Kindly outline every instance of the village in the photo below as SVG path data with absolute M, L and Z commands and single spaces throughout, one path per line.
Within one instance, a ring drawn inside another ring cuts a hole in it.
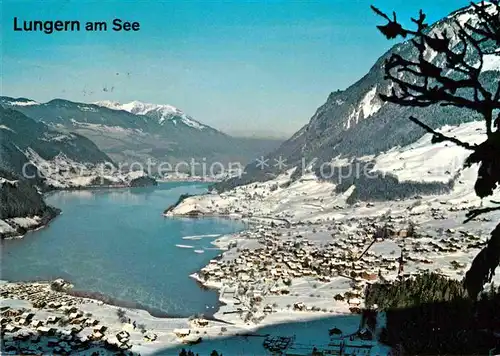
M 188 198 L 168 212 L 166 216 L 220 216 L 241 219 L 249 223 L 250 228 L 239 234 L 218 239 L 213 244 L 225 250 L 220 259 L 211 260 L 207 266 L 191 276 L 207 287 L 218 289 L 223 306 L 215 316 L 248 325 L 268 325 L 286 320 L 303 320 L 309 318 L 326 318 L 340 313 L 355 315 L 367 308 L 377 309 L 377 305 L 366 306 L 364 302 L 366 287 L 374 283 L 387 283 L 416 276 L 423 273 L 432 272 L 454 279 L 462 280 L 473 258 L 486 243 L 496 220 L 494 216 L 484 216 L 465 223 L 465 212 L 482 204 L 466 189 L 461 187 L 447 196 L 416 196 L 410 199 L 398 199 L 388 202 L 361 202 L 346 204 L 346 195 L 332 195 L 334 186 L 327 182 L 319 182 L 312 174 L 295 181 L 293 189 L 289 188 L 289 172 L 270 181 L 237 187 L 231 191 Z M 331 343 L 323 349 L 324 354 L 340 354 L 340 345 L 332 350 Z M 311 355 L 312 345 L 308 345 L 303 352 L 296 354 Z M 377 330 L 369 330 L 373 337 L 370 341 L 377 340 Z M 356 330 L 357 335 L 364 330 L 361 323 Z M 365 354 L 359 349 L 351 354 Z M 341 334 L 352 332 L 341 329 Z M 293 341 L 287 349 L 293 349 Z
M 388 282 L 407 277 L 430 270 L 457 278 L 463 274 L 467 265 L 467 255 L 475 253 L 485 242 L 485 238 L 463 230 L 429 231 L 418 231 L 413 224 L 403 224 L 402 220 L 388 218 L 382 222 L 375 218 L 367 218 L 346 223 L 346 221 L 315 224 L 293 224 L 289 227 L 261 226 L 244 232 L 229 242 L 228 249 L 221 259 L 211 260 L 208 266 L 201 269 L 194 277 L 205 285 L 219 288 L 223 301 L 232 300 L 236 312 L 247 322 L 259 323 L 268 315 L 280 309 L 291 311 L 336 312 L 346 310 L 358 314 L 363 306 L 364 291 L 367 284 L 378 282 Z M 309 295 L 298 294 L 295 287 L 305 283 L 309 286 Z M 441 259 L 449 260 L 446 265 L 437 261 Z M 433 237 L 441 232 L 441 239 Z M 265 303 L 270 299 L 274 303 Z
M 1 291 L 2 302 L 0 323 L 2 327 L 2 335 L 3 349 L 6 354 L 39 354 L 48 348 L 58 354 L 69 354 L 80 351 L 96 349 L 103 349 L 126 355 L 130 354 L 129 333 L 124 330 L 109 336 L 108 328 L 93 317 L 91 313 L 85 313 L 80 309 L 82 303 L 88 303 L 92 301 L 70 296 L 63 291 L 70 287 L 64 280 L 55 280 L 50 285 L 41 283 L 27 284 L 1 284 Z M 9 303 L 5 300 L 11 298 L 25 303 Z M 149 334 L 144 336 L 154 341 L 154 335 Z M 27 307 L 31 302 L 32 308 Z
M 160 349 L 173 344 L 189 344 L 198 342 L 202 335 L 207 335 L 210 326 L 210 334 L 220 333 L 220 324 L 199 318 L 185 319 L 157 319 L 142 311 L 124 308 L 105 304 L 101 301 L 71 295 L 72 286 L 60 278 L 49 283 L 43 282 L 0 283 L 1 305 L 0 309 L 1 345 L 2 354 L 25 355 L 57 354 L 68 355 L 74 354 L 87 355 L 137 355 Z

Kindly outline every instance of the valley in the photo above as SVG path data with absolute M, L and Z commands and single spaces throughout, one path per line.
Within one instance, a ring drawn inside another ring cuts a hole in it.
M 323 83 L 304 74 L 311 68 L 328 74 L 322 64 L 307 57 L 309 46 L 275 62 L 273 58 L 299 37 L 321 54 L 326 46 L 316 48 L 316 37 L 333 30 L 324 25 L 303 32 L 299 21 L 293 35 L 275 43 L 257 33 L 259 58 L 247 59 L 247 33 L 222 46 L 218 41 L 246 27 L 237 14 L 219 27 L 208 54 L 202 45 L 185 52 L 192 61 L 170 57 L 151 68 L 166 75 L 160 85 L 150 78 L 146 89 L 128 85 L 127 90 L 105 84 L 99 97 L 57 98 L 42 102 L 27 98 L 0 96 L 0 241 L 2 245 L 1 320 L 1 351 L 6 354 L 157 355 L 177 356 L 268 355 L 296 356 L 438 354 L 497 354 L 500 350 L 498 267 L 500 262 L 500 161 L 497 156 L 500 149 L 500 3 L 484 2 L 464 6 L 427 24 L 423 11 L 407 25 L 376 7 L 371 8 L 382 25 L 373 26 L 392 46 L 344 88 L 326 82 L 333 90 L 301 128 L 287 140 L 265 136 L 295 122 L 294 90 L 314 97 Z M 282 98 L 277 74 L 286 67 L 303 83 Z M 162 98 L 166 92 L 197 110 L 196 118 L 166 101 L 149 102 L 129 99 L 141 97 Z M 212 123 L 231 122 L 236 112 L 234 132 L 247 132 L 249 137 L 232 136 L 212 127 Z M 250 22 L 263 21 L 278 39 L 281 27 L 265 16 Z M 247 80 L 225 84 L 229 76 L 247 72 Z M 223 77 L 213 64 L 225 55 Z M 171 48 L 181 51 L 190 46 L 186 39 Z M 182 35 L 198 39 L 197 29 L 191 28 Z M 245 48 L 244 60 L 232 52 L 241 45 Z M 109 70 L 118 84 L 123 69 Z M 349 61 L 359 60 L 357 50 L 349 52 Z M 196 103 L 191 100 L 192 88 L 199 90 Z M 364 38 L 355 48 L 372 45 Z M 268 134 L 252 137 L 250 129 Z M 328 7 L 310 15 L 314 19 Z M 190 91 L 178 94 L 186 84 Z
M 22 236 L 26 231 L 42 227 L 56 215 L 57 210 L 45 206 L 42 198 L 36 197 L 36 208 L 32 209 L 35 201 L 22 198 L 37 190 L 41 193 L 56 189 L 90 189 L 112 187 L 130 187 L 156 185 L 158 180 L 177 181 L 218 181 L 238 174 L 243 166 L 254 154 L 261 153 L 278 144 L 275 140 L 248 138 L 233 138 L 194 120 L 174 107 L 133 102 L 123 110 L 109 103 L 102 102 L 98 105 L 78 103 L 57 99 L 42 105 L 30 99 L 0 97 L 0 136 L 1 144 L 0 177 L 13 183 L 0 190 L 0 197 L 5 207 L 0 216 L 1 222 L 0 237 Z M 9 208 L 20 203 L 30 205 L 24 208 L 29 214 Z M 178 142 L 189 144 L 182 149 Z

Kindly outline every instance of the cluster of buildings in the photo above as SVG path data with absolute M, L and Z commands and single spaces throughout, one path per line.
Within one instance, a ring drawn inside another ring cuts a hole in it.
M 290 286 L 297 280 L 306 278 L 316 280 L 320 283 L 327 283 L 342 276 L 350 281 L 341 294 L 337 291 L 331 295 L 332 300 L 346 303 L 351 312 L 360 312 L 366 284 L 377 282 L 389 282 L 399 278 L 408 278 L 423 271 L 428 270 L 453 276 L 463 274 L 470 260 L 469 252 L 473 254 L 485 244 L 485 238 L 464 230 L 422 227 L 409 222 L 408 216 L 394 214 L 390 216 L 323 221 L 319 223 L 294 223 L 286 227 L 276 225 L 258 226 L 240 234 L 238 243 L 232 243 L 222 258 L 210 261 L 208 265 L 200 270 L 197 276 L 202 283 L 222 286 L 221 291 L 226 299 L 228 294 L 237 301 L 236 306 L 241 313 L 257 309 L 265 315 L 276 311 L 276 307 L 266 303 L 266 296 L 290 296 Z M 322 311 L 306 306 L 298 295 L 292 310 Z M 443 209 L 435 209 L 430 217 L 436 220 L 443 218 Z M 456 260 L 448 257 L 457 256 Z
M 366 283 L 372 283 L 387 273 L 397 273 L 399 255 L 388 257 L 382 257 L 371 251 L 364 251 L 372 241 L 379 240 L 371 234 L 336 234 L 329 231 L 322 233 L 330 236 L 329 240 L 323 241 L 319 244 L 305 237 L 300 233 L 287 234 L 281 229 L 265 227 L 245 232 L 248 238 L 258 242 L 254 248 L 233 247 L 237 252 L 233 258 L 224 258 L 212 261 L 205 267 L 200 270 L 197 277 L 204 283 L 225 286 L 222 291 L 225 298 L 230 294 L 241 302 L 238 307 L 242 310 L 250 310 L 260 306 L 264 313 L 271 313 L 275 308 L 270 305 L 260 305 L 267 295 L 289 295 L 291 286 L 295 280 L 305 278 L 314 279 L 321 283 L 327 283 L 338 277 L 349 279 L 350 288 L 345 290 L 343 294 L 331 294 L 332 301 L 343 301 L 348 304 L 352 311 L 358 312 Z M 293 306 L 293 310 L 311 310 L 298 299 Z M 299 231 L 305 231 L 302 227 Z
M 131 355 L 129 340 L 130 334 L 123 330 L 115 334 L 110 334 L 108 328 L 90 315 L 80 310 L 79 305 L 90 301 L 66 294 L 63 290 L 59 291 L 57 286 L 64 288 L 64 282 L 57 280 L 50 285 L 43 283 L 0 284 L 0 294 L 2 298 L 20 301 L 11 305 L 2 305 L 0 311 L 2 354 L 11 354 L 36 355 L 50 353 L 69 355 L 78 352 L 105 349 L 117 354 Z M 25 305 L 22 301 L 30 302 Z

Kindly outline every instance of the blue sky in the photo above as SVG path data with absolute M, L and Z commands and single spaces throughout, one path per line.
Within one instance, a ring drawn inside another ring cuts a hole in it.
M 430 21 L 437 20 L 457 8 L 467 5 L 470 1 L 454 0 L 346 0 L 304 1 L 86 1 L 44 1 L 2 0 L 2 95 L 21 96 L 43 101 L 58 98 L 88 102 L 110 99 L 123 102 L 134 100 L 175 105 L 200 121 L 228 132 L 292 134 L 307 122 L 331 91 L 346 88 L 364 75 L 372 65 L 392 44 L 376 32 L 375 25 L 384 23 L 371 12 L 369 5 L 373 4 L 386 11 L 396 10 L 402 20 L 416 15 L 420 7 L 428 13 Z M 46 34 L 13 31 L 13 19 L 16 15 L 19 20 L 51 20 L 110 21 L 116 18 L 140 22 L 142 28 L 137 32 L 73 32 Z

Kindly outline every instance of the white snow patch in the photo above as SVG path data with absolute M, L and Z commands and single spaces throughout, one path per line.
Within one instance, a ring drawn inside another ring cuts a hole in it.
M 77 162 L 60 153 L 50 160 L 43 159 L 37 152 L 30 148 L 24 152 L 26 156 L 46 178 L 46 184 L 53 187 L 58 188 L 86 187 L 107 185 L 122 186 L 129 186 L 132 181 L 136 179 L 148 175 L 143 171 L 132 171 L 126 172 L 120 171 L 112 164 L 108 162 L 103 162 L 96 164 L 85 162 Z
M 446 142 L 435 144 L 431 143 L 432 135 L 428 133 L 414 143 L 402 148 L 395 148 L 387 152 L 380 155 L 375 158 L 376 163 L 372 171 L 378 171 L 388 173 L 395 176 L 401 181 L 426 182 L 447 182 L 462 169 L 464 161 L 471 152 L 452 143 Z M 456 137 L 463 141 L 471 143 L 481 143 L 486 139 L 484 123 L 480 122 L 472 122 L 453 127 L 446 126 L 438 130 L 447 136 Z
M 127 173 L 124 178 L 125 178 L 125 180 L 130 182 L 131 181 L 138 178 L 143 177 L 147 175 L 144 171 L 138 170 L 136 171 L 132 171 Z
M 360 118 L 365 119 L 373 115 L 380 110 L 382 106 L 382 102 L 376 97 L 377 89 L 376 85 L 368 91 L 360 102 L 358 106 L 352 112 L 349 117 L 345 126 L 348 130 L 352 125 L 354 123 L 358 124 Z
M 10 105 L 19 106 L 25 106 L 38 105 L 39 103 L 35 101 L 29 100 L 31 101 L 17 101 L 9 102 Z
M 16 232 L 16 230 L 5 221 L 0 219 L 0 234 L 4 235 L 11 234 L 15 234 Z
M 116 126 L 112 126 L 101 124 L 97 124 L 77 121 L 73 119 L 71 119 L 72 124 L 79 127 L 79 128 L 84 129 L 99 131 L 105 133 L 118 134 L 116 133 L 125 134 L 136 134 L 134 133 L 141 131 L 137 129 L 122 128 L 124 127 Z
M 179 109 L 171 105 L 146 103 L 138 101 L 134 101 L 124 104 L 114 101 L 100 101 L 95 103 L 97 105 L 109 108 L 115 110 L 123 110 L 136 115 L 150 115 L 154 113 L 158 115 L 158 121 L 161 125 L 168 121 L 172 122 L 176 126 L 179 120 L 184 124 L 195 129 L 200 130 L 207 128 L 207 127 L 192 118 Z
M 74 138 L 74 135 L 70 134 L 62 134 L 64 133 L 53 134 L 46 132 L 41 138 L 41 140 L 51 142 L 60 142 L 70 140 Z
M 97 112 L 97 109 L 94 107 L 92 107 L 84 105 L 79 105 L 78 108 L 83 111 L 93 112 Z
M 8 223 L 13 223 L 21 227 L 28 229 L 31 227 L 36 226 L 40 224 L 41 218 L 37 216 L 32 216 L 34 217 L 19 217 L 8 219 Z
M 205 128 L 205 126 L 196 121 L 192 119 L 188 116 L 187 115 L 181 119 L 187 125 L 196 129 L 201 130 L 204 128 Z
M 500 53 L 496 54 L 492 54 L 484 55 L 483 60 L 483 65 L 482 72 L 491 71 L 500 71 Z
M 0 178 L 0 189 L 4 184 L 8 184 L 12 186 L 16 186 L 18 181 L 19 180 L 9 180 L 5 178 L 1 177 Z
M 4 125 L 0 125 L 0 129 L 2 129 L 10 131 L 15 133 L 16 132 L 12 129 Z

